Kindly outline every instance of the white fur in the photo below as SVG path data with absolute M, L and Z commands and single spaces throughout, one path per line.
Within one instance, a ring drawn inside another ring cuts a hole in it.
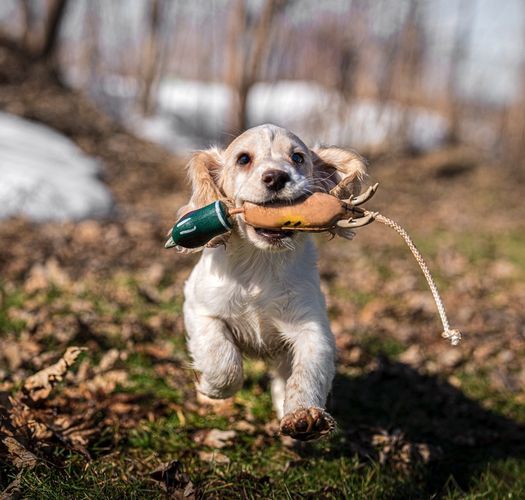
M 273 244 L 259 235 L 238 216 L 236 226 L 225 246 L 204 249 L 201 257 L 185 285 L 184 315 L 190 351 L 195 369 L 199 374 L 198 391 L 211 398 L 225 398 L 231 396 L 243 385 L 243 354 L 261 357 L 271 362 L 273 378 L 271 387 L 274 406 L 279 417 L 301 408 L 324 407 L 335 371 L 335 343 L 330 328 L 320 284 L 315 247 L 309 235 L 297 233 L 282 244 Z M 220 192 L 232 199 L 240 206 L 244 201 L 263 202 L 276 199 L 293 199 L 318 188 L 313 153 L 290 132 L 270 125 L 246 131 L 224 151 L 213 149 L 213 178 Z M 261 180 L 261 174 L 268 168 L 286 170 L 291 179 L 281 193 L 270 192 Z M 212 201 L 196 197 L 202 172 L 192 174 L 194 191 L 190 208 Z M 249 152 L 253 160 L 250 168 L 239 167 L 235 162 L 240 152 Z M 301 151 L 305 156 L 304 165 L 297 165 L 290 161 L 290 151 Z M 343 176 L 338 166 L 330 165 L 330 175 L 337 174 L 331 182 L 334 186 Z M 353 174 L 356 178 L 363 172 L 357 167 Z

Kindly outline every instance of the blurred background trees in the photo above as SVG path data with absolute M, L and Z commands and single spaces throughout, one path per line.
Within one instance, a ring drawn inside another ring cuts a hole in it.
M 467 143 L 522 166 L 524 151 L 525 7 L 519 0 L 510 0 L 503 5 L 487 0 L 399 0 L 333 0 L 321 3 L 310 0 L 198 0 L 191 2 L 172 0 L 5 0 L 0 7 L 1 36 L 37 60 L 56 66 L 65 84 L 83 90 L 109 112 L 137 132 L 177 150 L 203 146 L 212 141 L 227 142 L 230 135 L 263 121 L 274 121 L 297 131 L 309 140 L 345 143 L 371 152 L 427 150 L 447 144 Z
M 59 45 L 59 37 L 69 0 L 50 0 L 46 2 L 37 2 L 30 0 L 19 0 L 18 6 L 20 21 L 20 27 L 15 36 L 10 37 L 3 32 L 3 38 L 35 58 L 54 64 L 53 60 Z M 5 20 L 11 29 L 13 19 L 14 18 L 10 17 Z M 7 11 L 10 12 L 17 4 L 10 6 Z

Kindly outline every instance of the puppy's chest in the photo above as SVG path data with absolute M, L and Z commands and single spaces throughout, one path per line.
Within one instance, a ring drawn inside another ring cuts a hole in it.
M 282 343 L 282 337 L 278 327 L 272 318 L 258 311 L 247 310 L 237 316 L 231 316 L 225 319 L 231 333 L 236 343 L 241 349 L 245 353 L 257 355 L 270 356 L 281 349 Z
M 280 286 L 277 283 L 273 286 L 267 283 L 262 286 L 259 284 L 224 283 L 215 289 L 218 296 L 216 304 L 217 310 L 217 315 L 225 318 L 236 319 L 240 321 L 248 321 L 251 325 L 255 322 L 266 324 L 271 319 L 280 319 L 286 315 L 286 311 L 289 306 L 291 294 L 288 287 Z
M 279 326 L 287 316 L 287 311 L 289 307 L 291 294 L 288 287 L 274 283 L 266 283 L 260 284 L 231 282 L 233 283 L 224 283 L 216 289 L 219 299 L 215 304 L 215 313 L 227 323 L 237 343 L 246 351 L 253 351 L 259 354 L 263 352 L 269 353 L 278 348 L 281 342 L 281 338 Z

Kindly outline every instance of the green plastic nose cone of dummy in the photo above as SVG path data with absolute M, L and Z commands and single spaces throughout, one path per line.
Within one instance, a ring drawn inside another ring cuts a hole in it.
M 166 243 L 164 248 L 170 248 L 176 246 L 180 246 L 186 248 L 197 248 L 203 246 L 216 236 L 230 231 L 232 227 L 228 217 L 228 213 L 226 205 L 220 201 L 216 201 L 208 205 L 185 214 L 172 228 L 170 237 Z

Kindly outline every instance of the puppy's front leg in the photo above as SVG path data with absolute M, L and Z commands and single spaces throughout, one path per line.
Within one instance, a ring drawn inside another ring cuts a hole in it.
M 305 440 L 316 439 L 330 433 L 335 427 L 335 420 L 323 409 L 325 405 L 335 371 L 335 344 L 333 336 L 328 327 L 313 323 L 305 326 L 292 334 L 287 336 L 291 342 L 292 357 L 291 374 L 287 381 L 284 408 L 285 414 L 280 423 L 281 432 L 296 439 Z
M 243 377 L 242 357 L 225 322 L 219 319 L 202 316 L 197 316 L 193 314 L 186 317 L 186 325 L 188 332 L 188 344 L 190 353 L 193 359 L 193 367 L 202 374 L 196 388 L 199 392 L 213 399 L 224 399 L 231 396 L 242 387 Z

